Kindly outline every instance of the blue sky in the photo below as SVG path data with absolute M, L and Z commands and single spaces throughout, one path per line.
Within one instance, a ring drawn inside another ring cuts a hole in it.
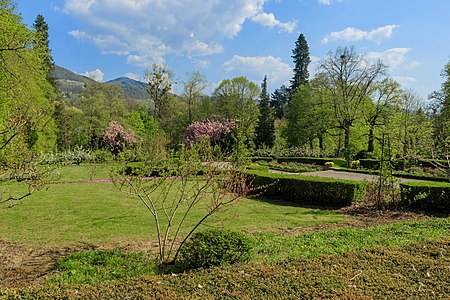
M 42 14 L 50 26 L 50 43 L 56 64 L 81 74 L 87 74 L 104 81 L 123 76 L 142 78 L 146 69 L 151 69 L 152 63 L 166 63 L 179 83 L 176 88 L 180 90 L 187 72 L 200 71 L 209 81 L 211 91 L 221 80 L 240 76 L 244 76 L 259 84 L 267 73 L 270 92 L 288 82 L 292 75 L 292 50 L 299 34 L 303 32 L 309 45 L 312 61 L 309 72 L 313 75 L 320 60 L 339 46 L 354 46 L 357 52 L 365 55 L 370 60 L 381 59 L 389 68 L 389 74 L 406 88 L 413 88 L 424 100 L 431 91 L 439 89 L 442 79 L 439 74 L 450 57 L 450 1 L 442 0 L 201 0 L 17 0 L 17 12 L 21 14 L 25 23 L 31 26 L 38 14 Z

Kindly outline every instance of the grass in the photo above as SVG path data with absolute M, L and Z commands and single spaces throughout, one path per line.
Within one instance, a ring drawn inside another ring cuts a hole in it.
M 119 191 L 110 183 L 76 182 L 85 179 L 92 171 L 93 166 L 83 165 L 65 167 L 61 169 L 61 180 L 75 182 L 62 184 L 50 184 L 47 190 L 37 192 L 14 207 L 0 206 L 0 235 L 5 242 L 20 243 L 35 246 L 59 247 L 86 243 L 116 245 L 131 243 L 145 243 L 156 239 L 154 232 L 154 226 L 150 215 L 142 204 L 136 199 L 130 199 L 128 195 Z M 207 226 L 224 226 L 231 230 L 247 232 L 278 232 L 282 230 L 300 227 L 316 227 L 324 224 L 337 223 L 344 221 L 347 217 L 335 211 L 305 208 L 278 201 L 243 199 L 228 211 L 207 224 Z M 205 207 L 200 206 L 193 212 L 192 217 L 200 217 Z M 109 167 L 96 168 L 105 175 Z M 195 220 L 191 220 L 191 226 Z
M 300 207 L 285 202 L 265 199 L 244 199 L 205 227 L 223 225 L 228 229 L 249 233 L 256 243 L 250 263 L 203 270 L 198 270 L 176 275 L 159 275 L 151 254 L 120 250 L 118 246 L 130 243 L 148 242 L 155 239 L 150 216 L 141 203 L 120 192 L 110 182 L 96 183 L 86 181 L 95 170 L 101 179 L 109 172 L 109 166 L 66 166 L 60 170 L 63 184 L 51 184 L 48 190 L 37 192 L 15 207 L 0 206 L 0 236 L 3 241 L 24 244 L 34 247 L 65 247 L 82 243 L 116 246 L 116 250 L 107 250 L 75 253 L 56 262 L 59 274 L 42 286 L 29 289 L 0 289 L 0 299 L 38 299 L 42 298 L 101 299 L 128 298 L 151 299 L 157 298 L 170 299 L 253 299 L 257 298 L 274 299 L 368 299 L 375 298 L 426 299 L 448 299 L 450 295 L 450 238 L 450 218 L 388 224 L 364 228 L 347 228 L 299 233 L 303 227 L 316 228 L 345 221 L 351 218 L 335 211 Z M 287 230 L 291 231 L 291 235 L 282 234 Z M 202 211 L 195 211 L 193 216 L 199 215 Z
M 266 264 L 245 264 L 226 266 L 175 275 L 142 276 L 120 280 L 111 280 L 98 283 L 69 285 L 59 284 L 47 284 L 41 287 L 18 289 L 0 289 L 0 299 L 42 299 L 47 298 L 70 299 L 396 299 L 448 299 L 450 295 L 450 275 L 448 267 L 450 263 L 450 239 L 446 237 L 437 240 L 414 243 L 402 246 L 390 246 L 376 247 L 371 249 L 338 255 L 323 255 L 314 259 L 284 260 Z
M 146 253 L 142 252 L 133 252 L 115 249 L 117 250 L 99 250 L 72 254 L 57 261 L 56 267 L 60 273 L 49 280 L 49 283 L 54 284 L 74 285 L 77 284 L 95 284 L 111 280 L 122 280 L 128 277 L 146 276 L 158 274 L 158 270 L 154 260 L 150 259 Z
M 50 181 L 66 182 L 75 181 L 95 179 L 105 179 L 110 178 L 111 172 L 117 165 L 115 164 L 82 164 L 80 165 L 69 165 L 63 166 L 59 168 L 54 169 L 50 177 Z
M 338 255 L 368 251 L 379 247 L 408 246 L 429 241 L 445 239 L 450 231 L 450 219 L 436 219 L 431 220 L 390 224 L 366 228 L 354 228 L 320 231 L 292 236 L 287 236 L 280 234 L 257 234 L 250 237 L 253 241 L 254 247 L 251 259 L 250 265 L 271 264 L 286 261 L 302 261 L 306 259 L 311 259 L 326 255 Z M 109 280 L 122 280 L 128 277 L 138 277 L 161 274 L 154 261 L 142 252 L 127 252 L 119 250 L 109 250 L 101 251 L 97 250 L 92 252 L 76 253 L 60 260 L 57 264 L 60 273 L 49 282 L 71 286 L 75 284 L 93 284 Z
M 289 259 L 298 259 L 313 258 L 327 254 L 339 254 L 370 249 L 379 246 L 395 246 L 404 245 L 421 242 L 427 240 L 439 239 L 448 237 L 450 230 L 450 219 L 435 219 L 424 221 L 420 221 L 400 223 L 395 223 L 365 228 L 348 228 L 335 230 L 319 231 L 296 236 L 289 236 L 263 233 L 255 236 L 257 243 L 255 259 L 258 261 L 271 262 Z

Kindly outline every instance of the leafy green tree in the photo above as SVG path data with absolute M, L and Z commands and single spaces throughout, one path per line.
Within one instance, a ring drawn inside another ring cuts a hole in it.
M 42 49 L 34 46 L 33 41 L 36 37 L 36 33 L 25 26 L 20 16 L 14 13 L 15 6 L 8 0 L 0 0 L 0 133 L 0 202 L 19 200 L 28 195 L 33 191 L 43 186 L 41 169 L 37 165 L 38 150 L 37 146 L 42 138 L 41 134 L 46 125 L 51 121 L 52 109 L 52 102 L 55 96 L 52 92 L 52 87 L 46 80 L 47 69 L 43 57 Z M 27 191 L 20 195 L 9 193 L 8 188 L 12 186 L 5 183 L 14 180 L 26 185 Z
M 82 132 L 79 136 L 83 138 L 80 146 L 96 149 L 100 148 L 100 138 L 102 135 L 109 122 L 113 120 L 121 121 L 125 115 L 124 104 L 124 96 L 120 89 L 117 85 L 112 85 L 96 82 L 92 82 L 83 90 L 79 97 L 75 102 L 75 107 L 81 110 L 83 114 L 82 119 L 82 125 L 80 129 L 77 129 Z
M 252 142 L 254 137 L 254 132 L 258 117 L 259 114 L 256 102 L 260 93 L 260 90 L 258 86 L 244 77 L 238 77 L 236 78 L 223 80 L 215 90 L 212 96 L 214 104 L 213 104 L 216 115 L 228 120 L 236 120 L 239 124 L 239 128 L 243 131 L 244 135 L 248 142 Z
M 390 128 L 389 131 L 394 133 L 394 145 L 397 153 L 405 157 L 429 157 L 431 154 L 431 149 L 433 144 L 432 139 L 432 122 L 425 112 L 424 106 L 421 100 L 413 90 L 407 90 L 402 93 L 399 103 L 396 107 L 395 115 Z
M 306 40 L 305 36 L 301 33 L 295 43 L 295 47 L 292 52 L 293 53 L 292 58 L 293 58 L 294 66 L 293 73 L 294 71 L 294 76 L 291 81 L 290 89 L 291 95 L 294 94 L 299 86 L 307 83 L 309 76 L 308 66 L 311 61 L 309 55 L 309 47 Z
M 434 115 L 433 126 L 434 146 L 436 154 L 441 157 L 445 157 L 448 153 L 448 147 L 450 143 L 450 61 L 445 66 L 440 75 L 446 80 L 442 84 L 440 90 L 434 92 L 428 97 L 434 101 L 433 105 Z
M 363 55 L 357 54 L 353 48 L 342 47 L 338 47 L 334 53 L 330 53 L 320 66 L 320 72 L 324 79 L 324 87 L 328 89 L 333 102 L 335 114 L 335 118 L 339 126 L 344 132 L 344 141 L 345 157 L 348 166 L 350 163 L 350 146 L 351 128 L 357 119 L 361 117 L 361 106 L 368 95 L 373 84 L 386 70 L 386 66 L 379 61 L 373 64 L 366 61 Z
M 401 96 L 401 92 L 399 84 L 391 79 L 387 78 L 383 80 L 375 83 L 374 84 L 370 93 L 370 97 L 363 106 L 364 119 L 369 128 L 367 152 L 373 153 L 375 149 L 374 143 L 375 139 L 375 129 L 385 125 L 389 120 L 391 110 L 390 109 L 394 103 L 398 102 Z
M 256 138 L 255 140 L 256 146 L 260 147 L 262 146 L 273 147 L 275 139 L 275 121 L 274 110 L 270 107 L 269 102 L 270 97 L 267 92 L 267 76 L 265 76 L 262 83 L 261 88 L 261 92 L 259 104 L 259 114 L 260 112 L 258 123 L 256 127 Z
M 188 80 L 185 82 L 183 82 L 184 88 L 182 96 L 187 105 L 188 111 L 188 124 L 192 124 L 194 121 L 198 121 L 198 117 L 201 103 L 201 99 L 204 95 L 203 94 L 207 86 L 207 82 L 205 76 L 197 71 L 192 73 L 188 74 Z
M 167 65 L 161 65 L 153 64 L 152 71 L 146 71 L 145 74 L 148 83 L 148 87 L 147 91 L 150 95 L 150 99 L 153 103 L 153 111 L 149 111 L 158 121 L 162 120 L 170 114 L 170 110 L 168 108 L 169 96 L 169 92 L 171 91 L 173 83 L 173 75 L 168 69 Z
M 270 105 L 274 108 L 276 113 L 276 117 L 280 119 L 284 116 L 285 109 L 287 104 L 289 100 L 290 95 L 289 90 L 286 86 L 282 85 L 282 86 L 274 91 L 271 96 Z
M 286 117 L 287 123 L 285 133 L 288 143 L 292 146 L 300 147 L 309 144 L 310 149 L 314 149 L 314 140 L 318 140 L 318 146 L 320 150 L 324 150 L 324 138 L 328 131 L 336 126 L 333 115 L 332 104 L 328 95 L 327 90 L 323 89 L 321 82 L 322 78 L 316 76 L 309 84 L 303 85 L 298 88 L 296 93 L 293 94 L 288 106 Z
M 309 121 L 305 115 L 305 110 L 307 103 L 311 103 L 311 89 L 309 85 L 302 85 L 297 88 L 296 93 L 293 94 L 291 99 L 289 103 L 288 110 L 286 116 L 287 122 L 286 131 L 285 131 L 287 140 L 289 145 L 294 146 L 302 146 L 306 144 L 309 140 L 312 134 Z

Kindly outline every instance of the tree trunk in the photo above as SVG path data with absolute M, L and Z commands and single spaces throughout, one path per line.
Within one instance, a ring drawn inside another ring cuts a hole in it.
M 336 157 L 341 157 L 341 147 L 342 137 L 342 133 L 341 131 L 339 132 L 338 143 L 336 151 Z
M 344 135 L 345 135 L 344 139 L 345 157 L 347 168 L 351 167 L 350 166 L 350 125 L 346 124 L 344 130 Z
M 323 150 L 323 136 L 321 133 L 318 137 L 319 141 L 319 148 L 322 152 Z
M 367 151 L 370 153 L 373 153 L 374 149 L 374 130 L 372 126 L 371 126 L 369 130 L 369 134 L 368 145 Z

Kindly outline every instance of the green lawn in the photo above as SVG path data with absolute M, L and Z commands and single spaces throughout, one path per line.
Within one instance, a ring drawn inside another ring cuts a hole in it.
M 157 238 L 154 234 L 154 226 L 151 216 L 142 203 L 115 188 L 112 183 L 74 182 L 81 180 L 88 180 L 91 176 L 97 179 L 108 178 L 111 167 L 98 165 L 82 165 L 80 166 L 67 166 L 58 170 L 61 174 L 57 180 L 67 182 L 49 184 L 48 189 L 37 192 L 20 203 L 10 208 L 5 205 L 0 206 L 0 233 L 1 239 L 7 242 L 23 243 L 35 246 L 53 246 L 57 247 L 85 243 L 117 245 L 138 242 L 144 242 Z M 219 214 L 204 225 L 211 226 L 223 226 L 229 229 L 251 233 L 260 232 L 277 232 L 285 230 L 290 230 L 300 227 L 314 227 L 344 221 L 347 217 L 337 212 L 325 210 L 304 208 L 290 205 L 286 202 L 250 199 L 243 199 L 226 212 Z M 200 205 L 197 210 L 193 211 L 192 218 L 188 224 L 193 224 L 195 218 L 201 217 L 205 207 Z
M 229 298 L 284 298 L 333 298 L 337 299 L 396 298 L 448 299 L 450 276 L 448 269 L 450 244 L 450 218 L 432 218 L 411 222 L 400 222 L 364 228 L 319 229 L 328 225 L 351 220 L 351 216 L 343 215 L 336 211 L 299 207 L 280 200 L 256 199 L 242 199 L 228 211 L 208 222 L 204 226 L 223 226 L 229 229 L 249 233 L 255 242 L 251 262 L 243 264 L 189 272 L 177 275 L 159 275 L 151 255 L 141 252 L 119 250 L 78 253 L 59 261 L 61 273 L 42 286 L 31 289 L 0 289 L 0 298 L 65 298 L 82 299 L 113 298 L 154 298 L 177 299 L 190 296 L 200 299 Z M 24 244 L 33 247 L 54 247 L 61 248 L 82 243 L 117 246 L 133 243 L 156 243 L 153 221 L 142 203 L 119 191 L 110 182 L 90 182 L 89 178 L 108 179 L 111 165 L 65 166 L 59 170 L 58 183 L 49 184 L 47 190 L 37 192 L 19 204 L 10 208 L 5 205 L 0 206 L 0 235 L 2 241 Z M 193 225 L 193 219 L 201 216 L 203 207 L 199 206 L 186 225 Z M 304 227 L 316 229 L 305 232 Z

